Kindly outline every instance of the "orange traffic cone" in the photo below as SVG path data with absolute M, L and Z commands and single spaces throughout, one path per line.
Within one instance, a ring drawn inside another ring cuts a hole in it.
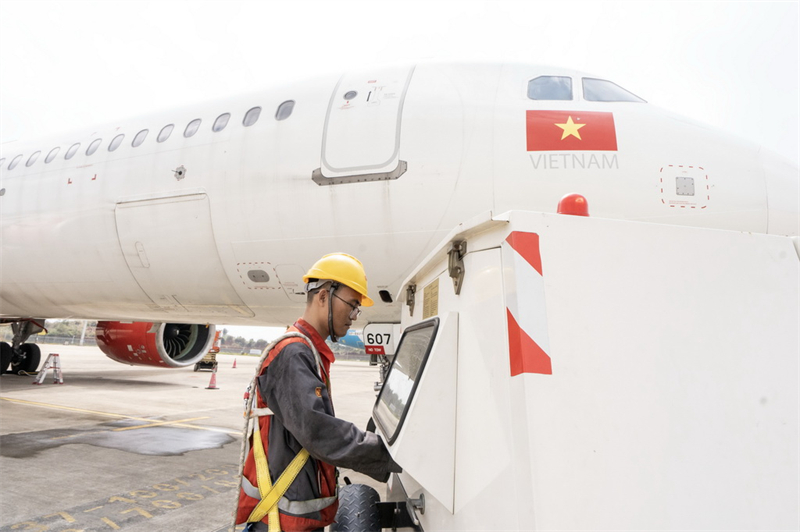
M 236 359 L 235 358 L 233 364 L 232 368 L 235 369 L 237 367 L 236 363 Z
M 212 373 L 209 385 L 206 389 L 219 389 L 216 385 L 216 374 L 217 370 L 216 366 L 215 366 L 212 372 Z

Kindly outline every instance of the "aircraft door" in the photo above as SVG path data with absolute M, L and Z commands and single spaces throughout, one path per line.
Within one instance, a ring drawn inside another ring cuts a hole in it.
M 185 315 L 217 313 L 221 316 L 253 316 L 252 312 L 236 294 L 225 273 L 217 251 L 211 220 L 210 208 L 207 196 L 204 192 L 151 199 L 117 202 L 115 213 L 118 235 L 122 252 L 132 274 L 142 289 L 153 302 L 153 310 Z
M 405 172 L 406 163 L 399 158 L 401 120 L 406 93 L 414 70 L 413 66 L 409 66 L 350 72 L 344 75 L 334 89 L 327 111 L 323 135 L 320 167 L 313 172 L 313 179 L 319 185 L 396 179 Z

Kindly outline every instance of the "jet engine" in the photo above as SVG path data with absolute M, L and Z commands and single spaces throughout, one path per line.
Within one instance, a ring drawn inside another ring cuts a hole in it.
M 167 323 L 99 321 L 96 328 L 96 338 L 98 346 L 111 359 L 124 364 L 169 367 L 184 367 L 193 365 L 204 356 L 212 346 L 215 336 L 215 325 L 206 325 Z

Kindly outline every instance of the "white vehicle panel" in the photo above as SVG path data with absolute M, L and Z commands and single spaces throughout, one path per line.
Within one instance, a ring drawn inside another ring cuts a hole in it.
M 458 343 L 459 327 L 458 313 L 451 313 L 441 317 L 434 346 L 440 353 L 452 353 L 451 357 L 443 356 L 428 360 L 425 371 L 418 380 L 413 403 L 409 408 L 397 439 L 388 447 L 396 462 L 403 464 L 404 474 L 413 478 L 415 482 L 426 487 L 426 492 L 451 513 L 454 507 L 455 483 L 457 414 L 456 410 L 457 382 L 456 374 L 458 370 L 455 358 Z M 436 412 L 435 416 L 420 414 L 424 412 Z M 375 408 L 381 407 L 380 399 Z M 425 377 L 431 374 L 437 378 Z
M 800 395 L 797 325 L 800 321 L 800 262 L 793 238 L 768 235 L 514 211 L 490 221 L 480 218 L 460 226 L 421 264 L 407 282 L 417 285 L 415 310 L 421 304 L 421 287 L 440 282 L 436 314 L 459 313 L 455 498 L 454 513 L 433 504 L 418 516 L 426 529 L 539 530 L 673 530 L 677 529 L 756 530 L 794 529 L 798 528 Z M 460 295 L 456 296 L 443 270 L 450 241 L 466 238 L 465 275 Z M 511 317 L 524 299 L 546 312 L 547 334 L 540 347 L 530 338 L 542 338 L 536 313 L 518 313 L 519 324 L 512 327 Z M 538 235 L 535 254 L 514 255 L 521 235 Z M 425 482 L 400 475 L 410 497 L 428 496 Z M 535 271 L 541 276 L 545 290 L 525 292 Z M 403 312 L 403 327 L 420 322 L 426 316 Z M 444 355 L 449 361 L 453 354 L 433 351 L 430 358 Z

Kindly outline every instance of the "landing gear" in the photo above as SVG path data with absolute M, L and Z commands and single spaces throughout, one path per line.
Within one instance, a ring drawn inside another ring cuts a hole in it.
M 20 371 L 24 371 L 28 373 L 36 372 L 41 361 L 41 352 L 39 347 L 37 344 L 25 343 L 20 346 L 20 350 L 24 353 L 24 357 L 10 364 L 9 372 L 16 374 Z
M 17 373 L 21 371 L 31 373 L 36 371 L 41 361 L 41 353 L 38 345 L 30 343 L 25 343 L 30 336 L 44 330 L 44 320 L 27 319 L 22 321 L 12 322 L 11 326 L 14 333 L 12 344 L 0 342 L 0 373 Z

